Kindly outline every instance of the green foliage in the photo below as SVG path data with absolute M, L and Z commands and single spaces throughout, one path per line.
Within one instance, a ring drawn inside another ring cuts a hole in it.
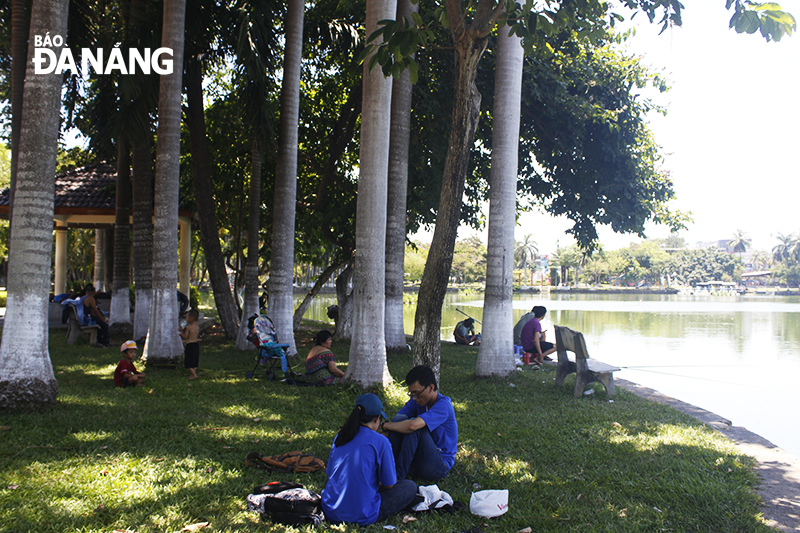
M 702 250 L 687 250 L 674 255 L 668 268 L 674 279 L 686 285 L 693 285 L 699 282 L 708 281 L 730 281 L 739 280 L 744 269 L 740 259 L 733 255 L 717 249 L 704 249 Z
M 190 287 L 190 293 L 189 297 L 190 305 L 190 309 L 199 309 L 201 298 L 199 289 L 196 286 L 192 285 Z
M 466 239 L 460 240 L 455 243 L 454 254 L 451 272 L 451 279 L 457 283 L 466 283 L 481 282 L 485 280 L 486 272 L 486 258 L 487 252 L 486 247 L 477 236 L 473 236 Z
M 774 269 L 773 274 L 780 279 L 781 283 L 785 284 L 789 287 L 794 286 L 800 288 L 800 263 L 795 263 L 788 265 L 784 264 L 780 264 Z
M 591 46 L 571 34 L 552 40 L 553 53 L 526 57 L 523 81 L 520 151 L 520 189 L 530 196 L 532 202 L 543 203 L 549 213 L 570 218 L 575 224 L 569 230 L 583 249 L 592 249 L 597 240 L 596 225 L 608 225 L 617 232 L 642 234 L 646 221 L 666 224 L 677 230 L 682 227 L 687 216 L 668 211 L 668 203 L 674 196 L 672 181 L 660 167 L 662 159 L 658 147 L 645 123 L 646 113 L 661 110 L 651 100 L 640 97 L 638 88 L 651 85 L 663 92 L 667 89 L 665 80 L 651 73 L 634 57 L 624 55 L 610 45 Z
M 247 452 L 280 453 L 301 449 L 327 459 L 332 440 L 362 390 L 349 386 L 299 388 L 265 380 L 261 371 L 254 380 L 244 376 L 253 366 L 255 352 L 240 352 L 216 335 L 206 333 L 201 344 L 200 379 L 187 384 L 183 369 L 147 368 L 146 387 L 115 389 L 111 376 L 120 356 L 117 348 L 104 350 L 64 344 L 63 331 L 53 330 L 49 345 L 60 392 L 56 406 L 44 412 L 4 413 L 0 454 L 0 529 L 11 532 L 72 531 L 91 533 L 126 530 L 148 533 L 180 530 L 197 522 L 208 522 L 215 532 L 251 532 L 316 531 L 311 527 L 289 527 L 265 522 L 245 510 L 245 497 L 257 485 L 273 480 L 296 481 L 319 493 L 325 487 L 325 473 L 280 474 L 244 467 Z M 490 521 L 493 531 L 517 531 L 526 527 L 543 532 L 575 530 L 641 533 L 664 530 L 688 532 L 729 531 L 764 533 L 771 531 L 762 521 L 753 462 L 716 431 L 669 407 L 642 399 L 620 388 L 612 404 L 599 386 L 596 394 L 576 400 L 571 393 L 574 377 L 556 389 L 553 371 L 524 370 L 507 379 L 475 379 L 474 372 L 478 348 L 442 345 L 441 391 L 452 398 L 459 424 L 459 445 L 454 469 L 437 484 L 454 498 L 467 503 L 475 483 L 485 488 L 509 488 L 509 512 Z M 334 526 L 340 532 L 379 531 L 387 524 L 415 533 L 486 529 L 486 521 L 463 511 L 454 514 L 424 513 L 405 526 L 400 514 L 372 527 Z M 397 383 L 377 392 L 391 416 L 407 401 L 406 388 Z M 400 380 L 411 366 L 411 354 L 394 354 L 388 362 L 391 374 Z M 341 368 L 348 365 L 349 343 L 338 341 L 332 347 Z M 303 355 L 313 345 L 309 331 L 298 336 L 298 348 Z M 115 347 L 125 338 L 114 338 Z
M 729 9 L 735 4 L 734 13 L 730 20 L 729 27 L 734 28 L 737 33 L 745 33 L 752 34 L 758 31 L 768 41 L 773 40 L 778 41 L 786 34 L 791 36 L 796 29 L 796 22 L 794 17 L 790 14 L 782 11 L 780 5 L 774 2 L 759 3 L 748 0 L 727 0 L 725 8 Z
M 412 282 L 418 282 L 421 280 L 427 258 L 430 244 L 418 244 L 412 245 L 407 245 L 405 249 L 404 266 L 405 280 Z
M 67 149 L 63 149 L 59 147 L 57 161 L 56 175 L 62 173 L 96 162 L 96 159 L 94 155 L 88 151 L 78 146 Z
M 0 143 L 0 190 L 9 187 L 10 181 L 10 174 L 11 152 L 9 148 L 4 143 Z

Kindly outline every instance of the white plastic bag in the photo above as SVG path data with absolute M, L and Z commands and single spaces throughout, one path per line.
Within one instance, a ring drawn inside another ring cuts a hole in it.
M 499 516 L 507 512 L 508 508 L 508 490 L 504 489 L 502 490 L 485 490 L 472 493 L 470 500 L 470 513 L 489 518 Z

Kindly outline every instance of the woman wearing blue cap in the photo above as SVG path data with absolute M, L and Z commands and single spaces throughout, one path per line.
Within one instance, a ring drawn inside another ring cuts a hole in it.
M 355 407 L 334 440 L 327 466 L 328 481 L 322 493 L 322 507 L 328 520 L 335 523 L 353 523 L 368 525 L 385 519 L 400 512 L 412 502 L 417 492 L 416 484 L 408 479 L 397 481 L 394 457 L 389 439 L 378 433 L 381 423 L 381 417 L 387 418 L 380 399 L 373 394 L 363 394 L 356 400 Z

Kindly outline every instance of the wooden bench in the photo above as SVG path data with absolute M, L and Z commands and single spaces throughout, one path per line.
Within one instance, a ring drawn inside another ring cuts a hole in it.
M 96 324 L 81 325 L 78 318 L 77 309 L 74 304 L 67 304 L 68 312 L 67 344 L 75 344 L 80 334 L 85 332 L 89 334 L 89 342 L 93 345 L 97 344 L 97 339 L 100 326 Z
M 576 379 L 574 393 L 575 398 L 582 396 L 586 386 L 594 382 L 599 382 L 603 384 L 608 395 L 612 397 L 615 393 L 613 373 L 621 369 L 590 358 L 582 333 L 574 331 L 565 327 L 555 326 L 555 332 L 558 358 L 556 380 L 556 386 L 562 386 L 566 377 L 571 373 L 576 373 Z M 575 353 L 575 361 L 570 361 L 567 354 L 567 350 Z

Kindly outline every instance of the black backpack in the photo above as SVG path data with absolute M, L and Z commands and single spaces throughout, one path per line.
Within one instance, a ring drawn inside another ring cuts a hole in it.
M 320 495 L 304 488 L 302 484 L 291 482 L 273 482 L 255 487 L 253 494 L 247 495 L 247 506 L 249 511 L 259 512 L 263 520 L 268 520 L 275 523 L 290 525 L 312 524 L 318 525 L 324 521 L 324 514 L 322 510 Z

